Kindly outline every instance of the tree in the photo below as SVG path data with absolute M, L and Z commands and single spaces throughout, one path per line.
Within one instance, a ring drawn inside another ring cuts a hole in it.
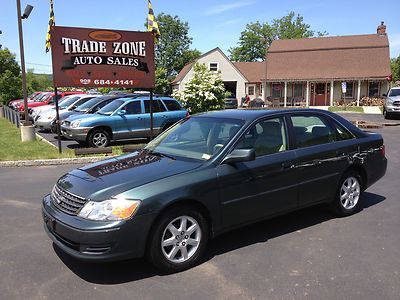
M 250 23 L 246 25 L 246 29 L 242 31 L 239 40 L 239 46 L 235 47 L 229 49 L 230 55 L 230 59 L 234 61 L 261 61 L 265 60 L 266 49 L 271 45 L 272 41 L 279 39 L 289 39 L 304 38 L 316 36 L 322 36 L 328 34 L 325 32 L 316 32 L 310 29 L 310 25 L 305 23 L 302 16 L 293 12 L 289 12 L 287 15 L 279 19 L 274 19 L 270 25 L 268 22 L 262 23 L 258 21 L 254 23 Z
M 188 62 L 192 61 L 201 55 L 201 53 L 198 49 L 191 50 L 190 47 L 192 39 L 189 35 L 189 27 L 188 22 L 181 21 L 178 16 L 173 16 L 161 13 L 156 17 L 161 35 L 155 47 L 156 76 L 155 81 L 155 92 L 167 95 L 172 93 L 171 83 L 175 77 Z M 145 25 L 147 28 L 147 23 Z
M 26 72 L 27 86 L 27 94 L 29 95 L 36 91 L 40 91 L 51 90 L 53 85 L 53 84 L 48 74 L 35 74 L 33 69 L 29 69 L 27 73 Z
M 160 36 L 155 52 L 156 66 L 161 67 L 165 69 L 168 77 L 177 75 L 181 68 L 182 62 L 182 58 L 185 52 L 188 51 L 193 39 L 188 35 L 189 27 L 188 22 L 182 22 L 177 15 L 173 17 L 170 15 L 161 13 L 156 17 L 159 27 L 161 36 Z
M 392 80 L 393 82 L 400 81 L 400 55 L 396 58 L 392 58 L 391 60 L 391 64 Z
M 0 102 L 5 103 L 11 99 L 20 98 L 22 95 L 20 71 L 20 68 L 15 58 L 15 54 L 13 54 L 6 48 L 4 49 L 0 49 Z
M 218 110 L 224 108 L 224 99 L 226 96 L 225 88 L 220 73 L 216 73 L 208 70 L 208 69 L 204 64 L 196 63 L 194 66 L 194 72 L 193 76 L 186 84 L 183 90 L 174 92 L 173 96 L 182 101 L 185 107 L 192 113 L 197 113 L 212 110 Z

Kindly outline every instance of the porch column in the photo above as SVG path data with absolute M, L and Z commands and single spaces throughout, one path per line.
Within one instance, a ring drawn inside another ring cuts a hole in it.
M 266 90 L 267 86 L 266 81 L 262 81 L 262 98 L 265 104 L 266 102 L 266 97 L 267 99 L 266 94 Z
M 306 106 L 309 107 L 310 102 L 309 87 L 309 81 L 307 81 L 306 88 Z
M 361 84 L 361 80 L 358 80 L 358 84 L 357 95 L 357 106 L 361 105 L 360 104 L 360 100 Z
M 330 84 L 330 106 L 333 106 L 334 92 L 334 81 L 332 80 Z
M 285 81 L 284 84 L 284 107 L 287 107 L 287 81 Z

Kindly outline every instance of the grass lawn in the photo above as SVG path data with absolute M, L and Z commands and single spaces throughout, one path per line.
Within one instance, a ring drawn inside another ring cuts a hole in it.
M 345 106 L 347 107 L 341 106 L 332 106 L 328 108 L 329 111 L 334 112 L 351 112 L 364 113 L 364 111 L 362 107 L 352 106 Z
M 45 159 L 57 158 L 74 157 L 74 152 L 71 150 L 64 150 L 62 155 L 59 154 L 57 149 L 51 146 L 45 142 L 37 140 L 32 142 L 21 142 L 20 129 L 16 127 L 5 119 L 1 118 L 0 121 L 0 161 L 15 160 L 22 160 Z

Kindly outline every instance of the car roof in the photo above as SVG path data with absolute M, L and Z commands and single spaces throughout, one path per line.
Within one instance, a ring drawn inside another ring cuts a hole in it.
M 239 119 L 249 121 L 265 116 L 273 115 L 279 113 L 279 114 L 290 113 L 308 113 L 312 112 L 317 113 L 322 113 L 326 114 L 331 115 L 331 113 L 325 110 L 305 108 L 306 109 L 293 108 L 295 109 L 278 109 L 274 110 L 258 109 L 230 109 L 215 111 L 206 112 L 192 115 L 198 117 L 205 117 L 226 118 Z
M 129 95 L 121 97 L 121 96 L 116 99 L 124 101 L 137 100 L 148 100 L 150 99 L 149 95 L 148 95 L 132 94 L 134 95 Z M 177 99 L 169 97 L 163 97 L 155 96 L 154 95 L 153 100 L 173 100 L 177 101 Z
M 390 89 L 400 89 L 400 85 L 399 87 L 393 87 Z

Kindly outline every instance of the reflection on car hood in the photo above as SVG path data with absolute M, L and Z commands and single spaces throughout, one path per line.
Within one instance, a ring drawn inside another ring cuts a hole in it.
M 75 120 L 81 120 L 90 121 L 96 119 L 98 119 L 100 117 L 105 117 L 98 114 L 86 114 L 82 112 L 80 113 L 74 112 L 74 114 L 68 117 L 67 120 L 71 122 Z
M 66 174 L 58 180 L 58 184 L 61 188 L 73 194 L 93 200 L 103 200 L 108 199 L 116 195 L 147 183 L 188 171 L 200 166 L 202 162 L 176 159 L 174 160 L 170 158 L 154 155 L 145 150 L 141 150 L 130 154 L 88 165 L 72 171 Z
M 400 101 L 400 95 L 398 96 L 391 96 L 388 98 L 392 101 Z

